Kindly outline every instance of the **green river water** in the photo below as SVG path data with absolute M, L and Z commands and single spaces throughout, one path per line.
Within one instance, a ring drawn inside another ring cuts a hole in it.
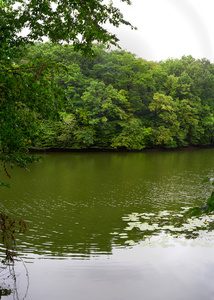
M 178 213 L 184 208 L 203 204 L 210 193 L 211 188 L 201 183 L 205 176 L 214 177 L 214 149 L 202 149 L 198 150 L 128 153 L 110 153 L 106 152 L 86 153 L 44 153 L 42 161 L 29 166 L 29 170 L 15 169 L 11 170 L 10 189 L 1 188 L 0 209 L 5 211 L 12 217 L 24 219 L 28 225 L 28 230 L 18 243 L 18 248 L 27 269 L 27 274 L 22 262 L 18 261 L 15 266 L 15 270 L 17 278 L 16 289 L 19 299 L 34 300 L 68 300 L 130 300 L 135 298 L 149 300 L 160 299 L 169 300 L 214 299 L 214 243 L 211 234 L 205 238 L 187 240 L 183 237 L 171 238 L 171 234 L 162 232 L 159 236 L 147 236 L 146 241 L 141 231 L 132 231 L 128 237 L 125 230 L 127 223 L 122 219 L 128 214 L 135 213 L 158 214 L 162 211 L 172 211 Z M 3 274 L 0 278 L 1 287 L 11 288 L 5 278 Z M 14 299 L 14 292 L 7 296 L 2 296 L 2 299 Z M 130 238 L 134 241 L 133 245 L 126 243 Z M 4 182 L 9 180 L 1 173 Z

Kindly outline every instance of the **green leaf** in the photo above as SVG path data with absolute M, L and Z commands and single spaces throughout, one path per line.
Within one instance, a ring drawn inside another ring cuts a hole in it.
M 213 191 L 210 197 L 209 199 L 208 197 L 207 204 L 211 204 L 214 203 L 214 191 Z
M 203 179 L 202 183 L 205 183 L 211 180 L 207 177 Z
M 0 186 L 4 186 L 5 187 L 10 188 L 10 185 L 9 184 L 1 183 L 0 182 Z

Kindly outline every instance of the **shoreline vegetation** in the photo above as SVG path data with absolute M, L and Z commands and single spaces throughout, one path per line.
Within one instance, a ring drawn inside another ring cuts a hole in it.
M 29 152 L 33 154 L 34 153 L 40 153 L 47 152 L 45 153 L 64 152 L 77 152 L 75 153 L 82 152 L 108 152 L 117 153 L 122 152 L 120 153 L 129 152 L 157 152 L 176 151 L 188 151 L 193 150 L 210 149 L 214 148 L 214 145 L 209 145 L 205 146 L 191 146 L 172 148 L 146 148 L 138 150 L 134 149 L 109 149 L 103 148 L 105 149 L 97 148 L 79 149 L 59 148 L 53 148 L 29 149 Z
M 214 145 L 214 65 L 206 59 L 197 60 L 190 56 L 184 56 L 180 59 L 170 59 L 158 62 L 148 61 L 123 50 L 110 50 L 102 45 L 93 45 L 94 55 L 89 58 L 75 51 L 72 46 L 55 45 L 50 43 L 38 43 L 29 47 L 26 56 L 16 63 L 24 67 L 27 61 L 34 61 L 40 64 L 51 64 L 52 68 L 49 73 L 43 74 L 40 82 L 35 81 L 38 72 L 32 76 L 25 74 L 25 85 L 31 86 L 33 97 L 32 108 L 24 103 L 32 96 L 28 94 L 16 102 L 17 118 L 24 123 L 22 132 L 18 132 L 20 126 L 14 129 L 13 134 L 23 139 L 23 147 L 45 151 L 154 151 L 166 149 L 189 149 L 201 147 L 209 147 Z
M 158 62 L 148 61 L 124 50 L 110 50 L 102 45 L 93 45 L 93 56 L 87 57 L 76 51 L 72 46 L 47 43 L 36 43 L 27 47 L 24 57 L 15 59 L 13 68 L 5 72 L 5 85 L 12 85 L 7 88 L 11 93 L 9 99 L 1 103 L 3 111 L 8 111 L 2 116 L 1 131 L 1 147 L 4 153 L 18 153 L 12 156 L 21 166 L 27 163 L 23 158 L 20 164 L 19 153 L 46 151 L 106 151 L 110 152 L 155 151 L 186 149 L 198 149 L 198 147 L 214 147 L 214 64 L 205 59 L 196 60 L 191 56 L 184 56 L 180 59 L 170 59 Z M 29 69 L 28 65 L 29 61 L 34 61 L 35 68 Z M 10 158 L 3 155 L 2 161 L 9 162 Z M 17 77 L 17 72 L 21 72 L 21 76 Z

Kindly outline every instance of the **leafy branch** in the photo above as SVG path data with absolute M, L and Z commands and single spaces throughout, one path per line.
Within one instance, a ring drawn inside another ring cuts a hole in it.
M 9 216 L 4 213 L 0 213 L 0 226 L 1 236 L 2 242 L 5 247 L 5 254 L 6 254 L 5 258 L 5 262 L 14 262 L 14 258 L 17 256 L 16 249 L 16 236 L 19 234 L 25 233 L 27 229 L 27 226 L 24 220 L 21 219 L 17 225 L 17 221 L 13 219 L 9 218 Z
M 198 216 L 205 213 L 206 214 L 210 213 L 214 211 L 214 191 L 212 191 L 209 198 L 207 200 L 205 204 L 201 207 L 194 207 L 188 210 L 186 213 L 187 216 Z M 206 183 L 208 182 L 212 184 L 213 187 L 214 185 L 214 178 L 209 178 L 207 177 L 203 179 L 202 183 Z

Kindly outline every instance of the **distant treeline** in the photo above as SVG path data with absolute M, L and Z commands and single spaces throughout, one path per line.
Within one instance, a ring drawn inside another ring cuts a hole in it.
M 147 61 L 123 50 L 110 51 L 102 46 L 94 46 L 95 55 L 90 59 L 72 50 L 72 46 L 54 45 L 46 43 L 35 45 L 29 48 L 28 56 L 22 59 L 22 63 L 29 61 L 36 61 L 41 62 L 41 67 L 45 63 L 57 64 L 58 72 L 54 72 L 44 75 L 43 81 L 35 82 L 35 92 L 38 88 L 39 105 L 30 115 L 36 122 L 36 129 L 30 138 L 32 148 L 48 148 L 89 149 L 93 148 L 106 149 L 120 149 L 139 150 L 145 148 L 155 148 L 159 147 L 170 148 L 194 145 L 212 145 L 214 140 L 214 65 L 206 59 L 197 60 L 190 56 L 184 56 L 180 59 L 169 59 L 159 62 Z M 45 107 L 49 107 L 45 115 Z

